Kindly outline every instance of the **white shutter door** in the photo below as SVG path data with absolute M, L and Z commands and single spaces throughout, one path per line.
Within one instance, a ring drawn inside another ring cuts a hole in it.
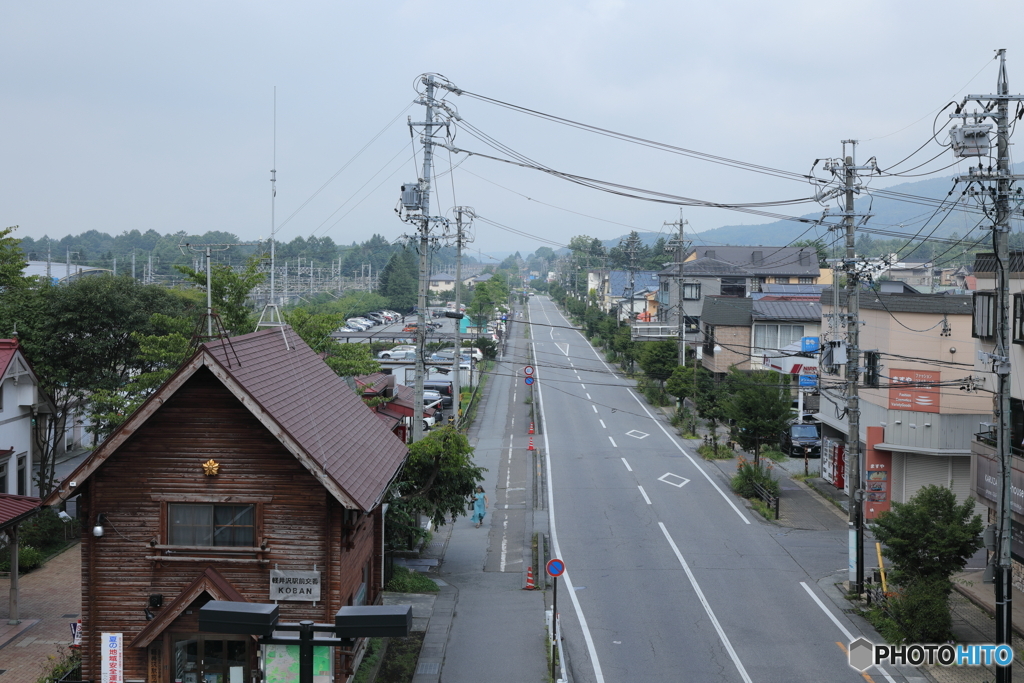
M 905 459 L 903 453 L 893 452 L 892 457 L 890 492 L 890 501 L 905 503 L 903 496 L 905 473 Z
M 950 458 L 952 462 L 952 488 L 957 498 L 957 502 L 961 502 L 972 496 L 970 474 L 970 456 L 955 456 Z
M 930 485 L 949 487 L 949 463 L 947 457 L 914 454 L 906 453 L 905 458 L 905 484 L 906 500 L 912 498 L 920 488 Z

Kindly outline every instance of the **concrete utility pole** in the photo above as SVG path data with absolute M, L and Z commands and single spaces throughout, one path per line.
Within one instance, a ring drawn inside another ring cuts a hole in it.
M 684 227 L 689 223 L 684 219 L 680 208 L 680 218 L 674 222 L 664 222 L 665 226 L 678 227 L 678 237 L 674 238 L 665 246 L 669 249 L 674 249 L 675 253 L 677 296 L 677 314 L 678 364 L 685 367 L 685 319 L 683 307 L 683 292 L 684 288 L 683 273 L 683 264 L 686 254 L 686 243 L 684 237 Z
M 992 125 L 982 123 L 986 117 L 993 118 L 996 124 L 996 143 L 997 161 L 995 169 L 983 166 L 971 167 L 969 174 L 958 178 L 960 182 L 985 184 L 995 180 L 994 196 L 989 194 L 990 187 L 980 195 L 994 199 L 993 249 L 996 259 L 995 318 L 995 347 L 993 353 L 979 352 L 981 360 L 990 361 L 997 378 L 994 411 L 997 420 L 996 443 L 1001 472 L 1001 487 L 996 528 L 996 546 L 994 564 L 996 643 L 1011 645 L 1012 627 L 1011 498 L 1012 435 L 1011 428 L 1011 357 L 1009 274 L 1010 192 L 1012 183 L 1024 178 L 1010 174 L 1009 157 L 1009 138 L 1010 132 L 1009 101 L 1024 101 L 1023 95 L 1010 95 L 1005 62 L 1005 48 L 996 52 L 1000 62 L 996 95 L 968 94 L 951 118 L 964 118 L 964 126 L 951 129 L 954 153 L 959 157 L 989 156 L 988 134 Z M 1012 682 L 1012 664 L 996 668 L 996 683 Z M 989 101 L 983 111 L 964 112 L 968 101 Z M 968 124 L 966 119 L 974 119 L 974 124 Z
M 639 237 L 631 233 L 626 239 L 620 241 L 619 247 L 625 251 L 628 257 L 628 281 L 623 293 L 625 295 L 628 291 L 628 297 L 624 297 L 628 300 L 629 309 L 627 315 L 627 321 L 632 322 L 634 315 L 635 279 L 636 267 L 636 255 L 641 243 Z
M 460 206 L 455 208 L 457 229 L 456 238 L 456 261 L 455 286 L 455 315 L 461 315 L 462 250 L 464 241 L 464 229 L 463 216 L 468 215 L 471 220 L 474 215 L 472 208 Z M 453 320 L 455 327 L 454 337 L 455 341 L 455 352 L 453 377 L 452 381 L 453 403 L 453 410 L 455 414 L 455 421 L 457 426 L 461 418 L 461 316 Z M 475 362 L 471 357 L 470 366 Z
M 852 563 L 854 591 L 859 596 L 863 591 L 864 569 L 863 538 L 863 515 L 861 473 L 863 465 L 860 446 L 860 414 L 858 389 L 859 369 L 859 292 L 860 286 L 856 264 L 855 241 L 854 193 L 856 180 L 855 153 L 857 140 L 844 140 L 845 209 L 844 222 L 845 226 L 847 293 L 847 351 L 848 357 L 846 371 L 848 426 L 846 445 L 846 475 L 850 482 L 849 527 L 849 542 L 853 544 Z M 851 144 L 851 156 L 846 155 L 846 144 Z
M 426 313 L 428 292 L 427 261 L 431 222 L 443 222 L 444 218 L 430 217 L 429 202 L 432 167 L 433 146 L 437 143 L 433 139 L 434 129 L 444 125 L 434 121 L 436 103 L 434 97 L 436 83 L 434 74 L 421 76 L 420 82 L 426 86 L 425 92 L 414 103 L 424 105 L 426 109 L 425 122 L 418 123 L 408 122 L 411 134 L 414 127 L 423 126 L 422 144 L 424 152 L 421 176 L 415 186 L 403 186 L 402 204 L 408 213 L 402 216 L 403 220 L 418 224 L 419 284 L 418 292 L 415 375 L 415 411 L 412 427 L 413 441 L 421 439 L 423 435 L 422 415 L 424 378 L 426 369 L 424 360 L 426 332 Z

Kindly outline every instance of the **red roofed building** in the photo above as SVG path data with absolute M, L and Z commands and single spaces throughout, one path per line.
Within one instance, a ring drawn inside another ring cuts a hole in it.
M 84 519 L 82 580 L 83 680 L 100 680 L 110 634 L 121 634 L 121 679 L 189 683 L 252 681 L 258 670 L 259 649 L 253 637 L 198 632 L 199 608 L 211 599 L 279 603 L 281 621 L 331 622 L 340 606 L 376 603 L 382 586 L 383 497 L 405 461 L 406 448 L 345 383 L 287 326 L 205 344 L 43 503 L 50 505 L 77 494 Z M 355 665 L 362 644 L 352 651 L 335 651 L 332 662 L 334 681 L 345 681 Z

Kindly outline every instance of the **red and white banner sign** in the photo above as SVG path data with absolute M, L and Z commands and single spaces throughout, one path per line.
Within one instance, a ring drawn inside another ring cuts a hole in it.
M 890 372 L 889 409 L 894 410 L 905 410 L 934 413 L 940 413 L 940 389 L 939 384 L 942 371 L 908 370 L 892 368 Z
M 123 638 L 121 633 L 101 633 L 101 683 L 123 683 Z

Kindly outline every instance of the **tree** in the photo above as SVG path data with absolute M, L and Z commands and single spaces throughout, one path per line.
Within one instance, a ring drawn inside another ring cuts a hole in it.
M 117 392 L 141 373 L 152 370 L 152 364 L 139 356 L 139 334 L 153 334 L 156 330 L 151 321 L 154 312 L 176 317 L 183 316 L 187 302 L 173 291 L 157 285 L 144 285 L 128 277 L 99 276 L 79 279 L 65 285 L 55 286 L 46 283 L 3 298 L 0 335 L 9 336 L 17 329 L 20 341 L 40 380 L 40 387 L 53 401 L 55 409 L 37 438 L 40 455 L 38 486 L 44 496 L 52 489 L 55 461 L 67 421 L 76 415 L 89 414 L 91 397 L 98 392 Z
M 948 581 L 952 574 L 962 570 L 968 560 L 980 546 L 978 537 L 983 528 L 982 518 L 974 513 L 974 500 L 969 498 L 957 505 L 955 493 L 949 488 L 929 485 L 922 488 L 906 503 L 892 502 L 890 510 L 880 514 L 871 525 L 873 534 L 885 547 L 882 554 L 893 564 L 889 574 L 895 583 L 903 585 L 922 579 L 942 579 Z
M 815 239 L 807 239 L 795 241 L 789 246 L 798 247 L 813 248 L 816 252 L 819 268 L 829 268 L 827 260 L 829 257 L 827 244 L 820 238 Z
M 673 371 L 671 376 L 666 380 L 665 387 L 666 392 L 674 396 L 681 401 L 695 396 L 696 392 L 696 382 L 695 373 L 708 373 L 701 366 L 697 366 L 695 363 L 687 366 L 677 366 Z
M 312 314 L 301 307 L 286 314 L 286 320 L 300 337 L 316 352 L 323 355 L 326 363 L 338 376 L 347 377 L 369 374 L 380 371 L 380 365 L 372 356 L 370 344 L 342 344 L 331 337 L 331 333 L 343 324 L 345 318 L 340 314 Z
M 450 425 L 431 431 L 427 436 L 409 446 L 409 454 L 399 480 L 394 483 L 389 492 L 386 537 L 390 547 L 414 546 L 425 537 L 425 532 L 416 521 L 417 514 L 426 515 L 437 528 L 467 512 L 467 500 L 487 469 L 475 465 L 472 458 L 473 450 L 465 436 Z
M 788 389 L 788 376 L 770 371 L 757 371 L 745 374 L 733 368 L 728 379 L 731 391 L 729 396 L 723 403 L 725 415 L 735 423 L 734 435 L 737 441 L 746 449 L 754 448 L 755 464 L 759 463 L 761 445 L 776 439 L 779 433 L 792 422 L 791 401 Z
M 666 380 L 670 377 L 678 366 L 678 351 L 676 342 L 665 340 L 649 342 L 643 344 L 639 354 L 638 361 L 645 374 L 652 379 L 657 380 L 663 389 Z
M 229 333 L 234 335 L 249 333 L 255 330 L 257 319 L 255 314 L 248 302 L 250 291 L 265 279 L 265 274 L 258 271 L 262 256 L 257 255 L 249 258 L 241 271 L 236 271 L 229 266 L 220 264 L 211 265 L 210 287 L 213 310 L 220 315 L 222 323 Z M 187 266 L 176 265 L 175 268 L 205 292 L 207 284 L 207 277 L 205 269 L 197 270 Z
M 23 271 L 27 263 L 25 257 L 18 240 L 10 236 L 17 226 L 12 226 L 0 230 L 0 293 L 15 288 L 22 288 L 28 285 L 28 280 L 23 276 Z
M 410 311 L 416 304 L 418 296 L 418 265 L 412 252 L 407 250 L 393 254 L 380 274 L 379 283 L 379 293 L 388 299 L 392 308 L 400 312 Z M 412 257 L 412 265 L 409 258 Z
M 716 382 L 711 372 L 706 372 L 697 374 L 697 389 L 695 397 L 695 403 L 700 416 L 707 421 L 710 430 L 713 447 L 717 453 L 718 439 L 717 427 L 720 423 L 727 419 L 723 401 L 725 393 L 721 384 Z

